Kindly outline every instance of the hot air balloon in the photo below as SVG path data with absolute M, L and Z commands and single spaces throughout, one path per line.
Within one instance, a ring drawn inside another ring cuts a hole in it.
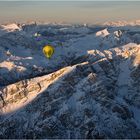
M 45 56 L 49 59 L 51 58 L 54 52 L 54 47 L 50 45 L 47 45 L 43 47 L 43 52 Z

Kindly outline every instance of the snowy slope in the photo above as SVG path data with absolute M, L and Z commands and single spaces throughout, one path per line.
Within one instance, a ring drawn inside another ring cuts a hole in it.
M 139 119 L 140 113 L 140 100 L 139 75 L 140 53 L 139 36 L 140 38 L 139 26 L 136 21 L 135 25 L 117 26 L 106 25 L 102 26 L 68 25 L 53 25 L 48 24 L 44 25 L 37 24 L 15 25 L 15 24 L 2 26 L 0 41 L 0 83 L 1 87 L 0 92 L 0 138 L 71 138 L 79 138 L 83 139 L 90 138 L 140 138 L 140 123 Z M 55 47 L 55 52 L 51 60 L 47 60 L 42 53 L 43 46 L 49 43 Z M 35 35 L 39 33 L 39 37 Z

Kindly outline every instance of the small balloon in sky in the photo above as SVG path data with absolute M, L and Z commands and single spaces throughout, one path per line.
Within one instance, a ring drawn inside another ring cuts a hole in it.
M 40 37 L 42 35 L 38 33 L 35 33 L 34 36 L 36 37 Z

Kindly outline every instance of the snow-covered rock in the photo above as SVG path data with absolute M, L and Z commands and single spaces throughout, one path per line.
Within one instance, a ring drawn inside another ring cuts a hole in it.
M 0 119 L 0 138 L 11 139 L 19 138 L 54 139 L 52 138 L 61 139 L 69 139 L 73 138 L 77 139 L 112 138 L 140 138 L 140 123 L 139 119 L 140 115 L 140 90 L 139 86 L 140 76 L 140 46 L 137 39 L 139 34 L 138 30 L 136 30 L 137 26 L 127 28 L 125 27 L 105 27 L 104 30 L 98 30 L 93 32 L 93 28 L 88 26 L 52 25 L 43 25 L 32 24 L 28 25 L 20 26 L 20 30 L 15 30 L 1 34 L 0 41 Z M 55 48 L 55 52 L 52 58 L 48 61 L 43 55 L 42 50 L 43 46 L 48 43 L 52 44 Z M 34 36 L 35 33 L 40 33 L 40 36 Z
M 103 29 L 105 30 L 99 31 L 95 34 L 97 35 L 95 36 L 99 36 L 104 37 L 109 35 L 109 33 L 107 29 Z
M 19 26 L 17 24 L 13 23 L 14 24 L 2 25 L 0 26 L 4 29 L 2 30 L 11 31 L 11 32 L 17 30 L 21 30 Z

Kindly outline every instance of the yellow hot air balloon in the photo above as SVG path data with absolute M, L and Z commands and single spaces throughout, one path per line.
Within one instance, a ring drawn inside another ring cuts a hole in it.
M 50 46 L 51 45 L 47 45 L 43 47 L 43 52 L 45 56 L 49 59 L 51 58 L 54 52 L 54 47 Z

